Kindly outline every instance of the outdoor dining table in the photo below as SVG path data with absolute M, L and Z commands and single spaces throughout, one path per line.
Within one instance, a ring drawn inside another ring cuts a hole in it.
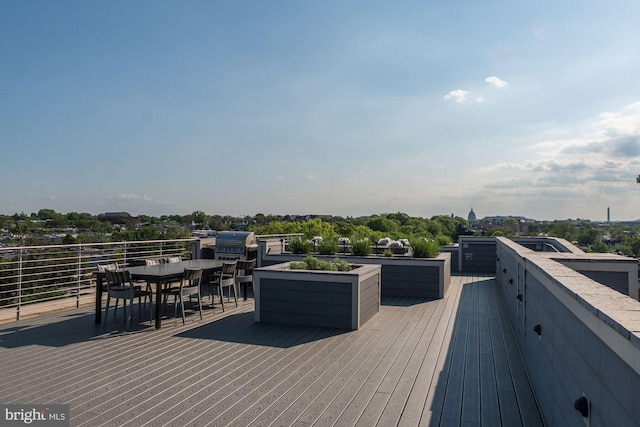
M 185 268 L 194 269 L 203 268 L 203 278 L 207 277 L 216 271 L 221 269 L 226 260 L 200 259 L 196 259 L 172 263 L 163 263 L 154 265 L 130 267 L 122 269 L 129 271 L 133 280 L 145 281 L 155 284 L 155 329 L 161 329 L 161 305 L 162 289 L 163 285 L 169 283 L 181 280 Z M 105 273 L 97 273 L 96 278 L 96 301 L 95 324 L 101 323 L 103 284 Z

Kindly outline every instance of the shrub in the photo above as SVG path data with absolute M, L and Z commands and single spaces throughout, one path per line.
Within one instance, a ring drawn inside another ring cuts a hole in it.
M 384 256 L 387 257 L 393 257 L 394 254 L 392 249 L 385 249 L 384 252 Z
M 442 246 L 451 244 L 452 240 L 451 240 L 450 236 L 448 236 L 440 234 L 440 235 L 437 236 L 435 240 L 439 246 Z
M 433 258 L 437 257 L 440 252 L 440 245 L 436 241 L 421 239 L 417 239 L 413 241 L 412 240 L 411 245 L 413 249 L 413 256 L 417 258 Z
M 349 271 L 351 268 L 349 264 L 344 260 L 337 258 L 331 261 L 320 260 L 320 259 L 311 256 L 307 256 L 303 261 L 295 261 L 290 263 L 290 269 L 295 270 L 301 269 L 310 270 L 340 271 Z
M 308 241 L 298 237 L 291 240 L 288 243 L 290 251 L 294 254 L 308 254 L 311 252 L 313 245 Z
M 307 266 L 306 262 L 302 261 L 294 261 L 290 262 L 290 267 L 288 267 L 292 270 L 304 269 L 308 269 Z
M 329 238 L 330 239 L 324 239 L 318 246 L 318 253 L 322 255 L 334 255 L 338 252 L 339 248 L 339 244 L 337 240 Z
M 358 240 L 352 243 L 352 249 L 353 255 L 358 256 L 369 256 L 372 252 L 372 247 L 370 241 L 366 239 Z

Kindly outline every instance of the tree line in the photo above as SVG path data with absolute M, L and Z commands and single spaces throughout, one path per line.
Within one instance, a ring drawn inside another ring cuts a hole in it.
M 611 252 L 617 250 L 627 255 L 640 253 L 640 225 L 609 224 L 605 226 L 588 221 L 556 221 L 528 224 L 524 231 L 518 228 L 515 220 L 507 218 L 500 225 L 476 222 L 472 231 L 468 221 L 462 217 L 450 215 L 438 215 L 427 218 L 411 216 L 405 213 L 385 213 L 362 217 L 323 216 L 315 218 L 258 214 L 251 216 L 210 215 L 198 210 L 186 215 L 163 215 L 158 217 L 143 215 L 114 222 L 106 220 L 104 215 L 73 212 L 63 214 L 50 209 L 41 209 L 36 213 L 26 214 L 0 215 L 0 228 L 13 235 L 21 235 L 26 244 L 39 244 L 40 236 L 45 233 L 73 229 L 75 236 L 69 232 L 62 243 L 81 243 L 188 238 L 192 229 L 229 230 L 249 230 L 258 235 L 300 233 L 309 239 L 315 236 L 332 237 L 345 237 L 355 240 L 367 239 L 374 241 L 384 237 L 395 239 L 418 237 L 437 240 L 441 243 L 457 242 L 459 234 L 470 234 L 490 236 L 534 235 L 545 235 L 563 238 L 593 252 Z

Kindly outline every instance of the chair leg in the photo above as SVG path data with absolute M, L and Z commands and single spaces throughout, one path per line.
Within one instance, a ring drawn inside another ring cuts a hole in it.
M 131 326 L 133 317 L 134 301 L 134 297 L 131 297 L 129 304 L 130 308 L 129 309 L 129 316 L 128 325 Z
M 219 285 L 218 287 L 218 291 L 220 296 L 220 301 L 222 308 L 223 313 L 225 310 L 224 305 L 223 294 L 223 290 L 222 286 Z
M 104 319 L 103 324 L 103 328 L 106 328 L 107 318 L 108 318 L 108 314 L 110 303 L 110 297 L 107 297 L 107 303 L 106 305 Z
M 181 305 L 182 317 L 183 325 L 185 325 L 185 312 L 184 303 L 184 299 L 183 295 L 180 295 L 180 301 Z
M 236 309 L 238 306 L 238 295 L 237 289 L 239 288 L 239 284 L 235 284 L 232 286 L 234 291 L 234 297 Z
M 201 295 L 199 292 L 197 295 L 198 299 L 199 311 L 200 315 L 200 319 L 203 320 L 202 307 L 202 300 Z
M 178 299 L 178 294 L 177 294 L 175 295 L 174 296 L 174 317 L 177 317 L 177 313 Z M 166 304 L 166 299 L 165 302 Z

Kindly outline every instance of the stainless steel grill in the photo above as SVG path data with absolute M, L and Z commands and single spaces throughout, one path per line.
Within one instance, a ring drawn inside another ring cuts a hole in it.
M 216 237 L 215 252 L 215 259 L 241 259 L 243 260 L 256 258 L 258 246 L 253 232 L 237 231 L 220 231 Z

